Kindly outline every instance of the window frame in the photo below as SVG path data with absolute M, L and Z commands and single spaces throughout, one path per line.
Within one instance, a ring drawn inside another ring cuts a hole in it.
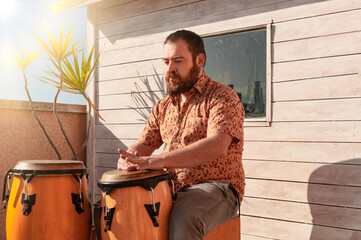
M 245 118 L 244 123 L 244 127 L 251 126 L 271 126 L 272 102 L 272 93 L 271 89 L 272 85 L 272 41 L 271 43 L 272 35 L 272 19 L 270 22 L 263 24 L 238 28 L 231 29 L 223 31 L 219 31 L 211 32 L 204 34 L 199 35 L 203 38 L 219 36 L 229 34 L 242 32 L 262 29 L 266 29 L 266 114 L 265 118 L 260 119 L 258 118 Z

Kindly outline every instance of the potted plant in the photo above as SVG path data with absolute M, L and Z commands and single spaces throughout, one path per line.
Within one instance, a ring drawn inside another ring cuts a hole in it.
M 72 29 L 71 27 L 64 38 L 64 32 L 62 27 L 58 40 L 52 37 L 48 31 L 48 44 L 37 35 L 38 43 L 48 55 L 49 61 L 53 67 L 53 69 L 48 66 L 48 70 L 43 71 L 48 75 L 46 77 L 42 76 L 37 77 L 42 81 L 58 89 L 57 90 L 53 103 L 53 111 L 60 128 L 68 144 L 72 151 L 73 155 L 72 159 L 75 160 L 84 149 L 88 141 L 91 118 L 90 116 L 93 109 L 100 118 L 103 119 L 97 110 L 86 92 L 86 90 L 94 73 L 95 67 L 99 59 L 99 55 L 95 57 L 95 61 L 91 64 L 94 48 L 93 46 L 88 56 L 85 56 L 84 49 L 81 49 L 80 40 L 74 44 L 72 42 L 74 35 L 72 35 Z M 57 112 L 57 102 L 60 91 L 69 93 L 82 95 L 88 104 L 88 124 L 85 140 L 78 151 L 75 150 L 66 133 Z M 37 115 L 33 107 L 31 97 L 27 86 L 28 82 L 25 71 L 28 66 L 31 63 L 39 57 L 40 53 L 37 53 L 32 49 L 29 53 L 24 50 L 20 53 L 16 53 L 16 57 L 13 65 L 14 65 L 22 71 L 25 83 L 25 88 L 33 115 L 39 124 L 49 142 L 58 156 L 61 160 L 61 155 Z M 80 61 L 78 59 L 78 52 L 82 51 L 82 57 Z

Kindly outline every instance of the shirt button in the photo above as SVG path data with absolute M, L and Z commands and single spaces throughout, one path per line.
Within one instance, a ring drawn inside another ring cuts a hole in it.
M 180 123 L 183 121 L 180 119 L 177 121 Z
M 173 142 L 176 143 L 177 141 L 177 139 L 173 139 Z

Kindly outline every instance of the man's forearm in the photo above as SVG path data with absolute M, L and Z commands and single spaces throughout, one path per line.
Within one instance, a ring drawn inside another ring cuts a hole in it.
M 214 133 L 209 136 L 196 142 L 179 149 L 165 153 L 155 156 L 138 156 L 130 150 L 126 152 L 122 150 L 119 150 L 121 158 L 129 162 L 139 165 L 138 169 L 151 169 L 174 168 L 187 168 L 197 166 L 225 156 L 232 139 L 231 135 L 220 133 Z M 144 147 L 140 145 L 133 145 L 132 149 L 140 150 Z
M 147 146 L 142 143 L 137 141 L 133 144 L 127 149 L 127 152 L 129 152 L 138 156 L 149 156 L 153 153 L 155 149 L 153 149 Z
M 233 138 L 227 134 L 215 133 L 211 135 L 211 136 L 186 146 L 182 148 L 159 155 L 159 157 L 163 163 L 164 167 L 171 168 L 181 168 L 194 167 L 214 160 L 225 156 L 227 152 L 229 146 Z

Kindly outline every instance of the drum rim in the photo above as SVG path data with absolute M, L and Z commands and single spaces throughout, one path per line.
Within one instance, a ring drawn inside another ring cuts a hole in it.
M 83 161 L 69 160 L 25 160 L 23 161 L 18 161 L 13 170 L 20 171 L 31 171 L 44 172 L 48 171 L 52 172 L 63 171 L 65 170 L 68 171 L 72 170 L 77 171 L 82 170 L 86 170 L 86 166 L 85 168 Z
M 168 173 L 165 169 L 159 170 L 145 170 L 133 171 L 119 170 L 115 169 L 110 171 L 104 172 L 102 176 L 98 181 L 105 183 L 116 183 L 128 181 L 142 180 L 154 177 L 163 175 Z
M 88 174 L 88 173 L 87 169 L 74 169 L 56 170 L 31 170 L 13 169 L 9 169 L 11 170 L 9 171 L 15 175 L 23 175 L 21 174 L 30 175 L 65 175 L 84 174 Z
M 150 191 L 152 187 L 154 190 L 155 188 L 158 184 L 159 183 L 165 181 L 169 181 L 170 178 L 168 172 L 163 174 L 146 178 L 129 180 L 127 181 L 108 182 L 99 180 L 97 180 L 97 184 L 100 189 L 108 194 L 114 189 L 117 188 L 135 187 L 138 186 Z

